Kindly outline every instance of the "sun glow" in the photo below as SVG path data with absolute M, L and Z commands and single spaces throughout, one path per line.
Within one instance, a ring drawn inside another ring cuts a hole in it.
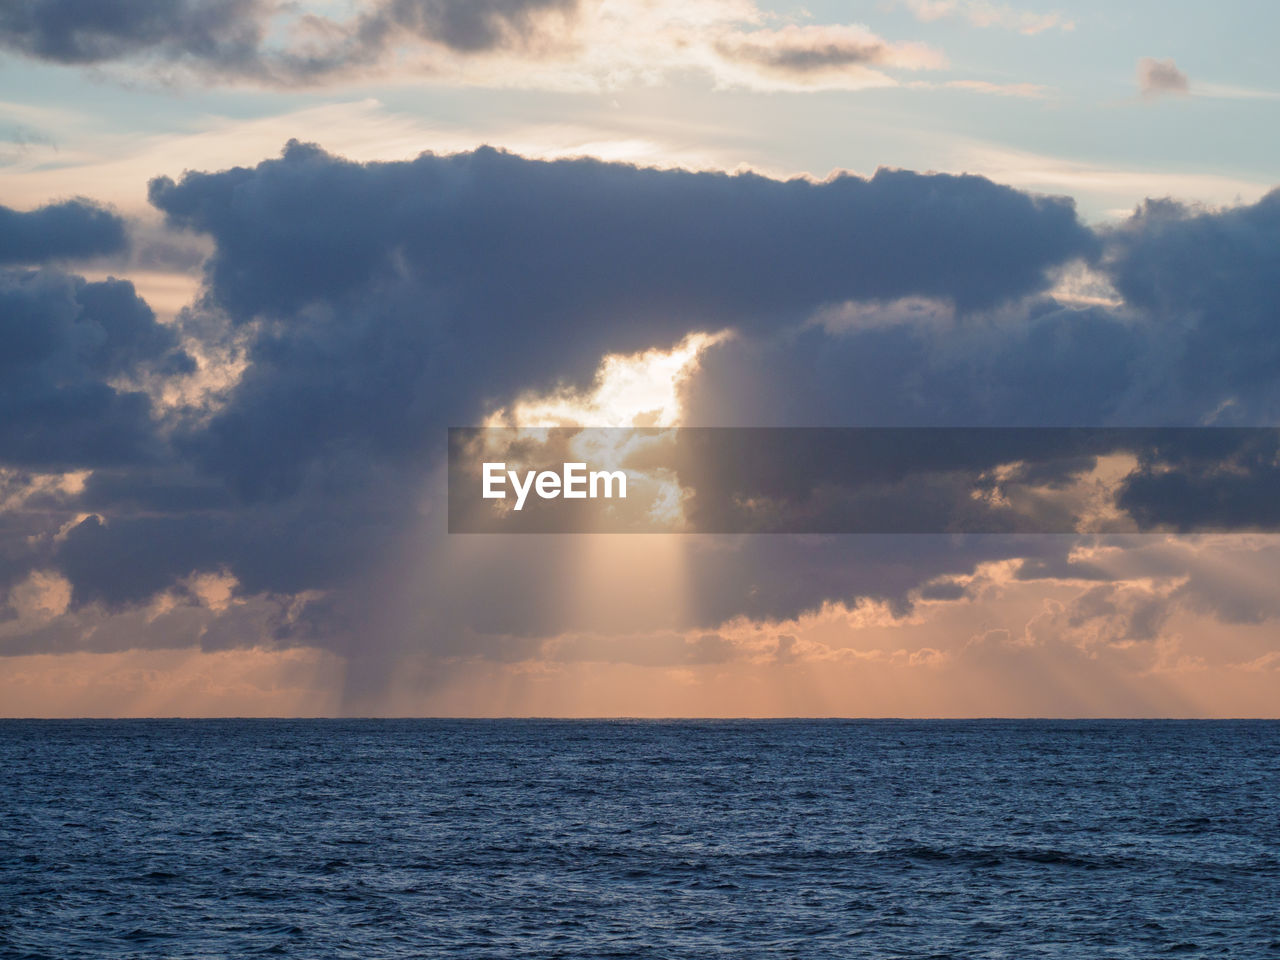
M 486 427 L 538 428 L 555 427 L 678 427 L 682 416 L 681 389 L 686 380 L 696 372 L 701 354 L 708 348 L 727 339 L 729 331 L 715 333 L 693 332 L 670 350 L 652 349 L 632 355 L 610 354 L 603 358 L 591 388 L 584 391 L 565 388 L 543 396 L 524 395 L 509 408 L 499 408 L 484 422 Z
M 682 387 L 696 373 L 702 352 L 732 335 L 727 330 L 716 333 L 692 332 L 671 349 L 652 349 L 631 355 L 611 354 L 603 357 L 591 386 L 586 391 L 565 387 L 545 395 L 526 394 L 507 407 L 498 409 L 485 420 L 485 458 L 528 467 L 513 447 L 529 441 L 545 446 L 551 436 L 547 431 L 558 428 L 613 428 L 585 429 L 568 440 L 568 453 L 576 459 L 606 470 L 617 470 L 646 447 L 668 442 L 668 431 L 680 425 L 683 416 Z M 634 489 L 633 498 L 649 503 L 648 518 L 657 527 L 675 531 L 682 526 L 684 494 L 672 470 L 656 467 L 646 471 L 629 470 Z
M 564 388 L 545 395 L 526 394 L 486 419 L 486 444 L 510 465 L 522 458 L 511 446 L 516 441 L 544 442 L 551 428 L 614 428 L 585 429 L 568 440 L 568 448 L 574 458 L 592 464 L 594 469 L 616 469 L 648 444 L 663 443 L 682 420 L 682 388 L 697 371 L 702 353 L 732 335 L 726 331 L 717 333 L 692 332 L 670 349 L 653 349 L 630 355 L 614 354 L 603 357 L 591 386 L 583 390 Z M 683 538 L 660 534 L 593 534 L 578 537 L 555 602 L 576 625 L 609 633 L 634 629 L 638 623 L 658 631 L 681 622 L 688 608 L 686 548 Z M 682 528 L 684 495 L 674 471 L 663 468 L 640 471 L 629 468 L 632 485 L 628 498 L 646 504 L 655 529 L 677 531 Z

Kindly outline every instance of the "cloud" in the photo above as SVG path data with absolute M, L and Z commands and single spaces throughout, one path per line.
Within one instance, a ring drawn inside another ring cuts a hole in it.
M 1199 397 L 1201 417 L 1221 410 L 1220 423 L 1273 423 L 1280 412 L 1280 394 L 1272 372 L 1280 361 L 1280 343 L 1275 336 L 1276 290 L 1280 275 L 1280 191 L 1273 191 L 1256 203 L 1217 210 L 1183 205 L 1172 201 L 1148 201 L 1126 222 L 1109 234 L 1108 271 L 1123 298 L 1159 323 L 1166 340 L 1180 345 L 1168 374 L 1182 392 Z
M 1154 97 L 1166 94 L 1185 95 L 1191 91 L 1187 76 L 1180 70 L 1172 59 L 1159 60 L 1145 57 L 1139 60 L 1137 69 L 1138 85 L 1142 94 L 1147 97 Z
M 83 0 L 19 0 L 0 9 L 0 45 L 29 56 L 64 64 L 96 64 L 142 55 L 166 59 L 245 66 L 255 60 L 271 5 L 263 0 Z
M 968 306 L 987 305 L 1045 287 L 1048 266 L 1093 252 L 1094 242 L 1067 199 L 1029 196 L 974 176 L 925 175 L 886 169 L 867 179 L 845 174 L 823 183 L 771 180 L 760 176 L 651 170 L 587 160 L 533 162 L 487 148 L 451 156 L 424 155 L 411 162 L 354 164 L 294 142 L 281 159 L 215 174 L 187 174 L 180 183 L 162 177 L 151 184 L 151 198 L 173 225 L 211 233 L 219 248 L 210 262 L 211 293 L 236 316 L 299 308 L 309 301 L 339 297 L 386 274 L 393 252 L 409 257 L 410 274 L 436 282 L 481 285 L 480 281 L 444 273 L 446 265 L 425 255 L 436 252 L 456 263 L 468 256 L 522 284 L 537 283 L 565 302 L 596 300 L 625 273 L 639 270 L 710 312 L 728 291 L 731 312 L 767 313 L 788 301 L 821 302 L 841 295 L 842 288 L 867 299 L 920 293 L 949 296 Z M 533 275 L 504 254 L 535 254 L 554 274 Z M 555 284 L 590 267 L 607 272 L 580 290 Z M 260 258 L 283 239 L 300 246 L 296 253 Z M 461 243 L 448 246 L 440 239 L 448 226 L 462 229 Z M 320 189 L 327 203 L 297 206 Z M 254 198 L 258 205 L 231 202 L 238 192 Z M 818 289 L 799 289 L 792 281 L 813 280 Z M 490 238 L 503 241 L 496 250 L 478 241 Z M 714 240 L 715 253 L 704 250 L 704 239 Z M 399 196 L 400 208 L 382 202 Z
M 1161 446 L 1144 454 L 1139 470 L 1124 479 L 1117 503 L 1132 513 L 1144 527 L 1160 526 L 1186 533 L 1221 523 L 1241 529 L 1273 530 L 1280 517 L 1280 499 L 1275 495 L 1280 486 L 1280 435 L 1272 430 L 1254 432 L 1214 428 L 1179 450 L 1178 445 Z
M 111 211 L 83 198 L 48 205 L 29 211 L 17 211 L 0 205 L 0 266 L 15 264 L 38 264 L 56 260 L 82 259 L 99 255 L 121 253 L 128 247 L 124 220 Z
M 1032 191 L 1064 192 L 1074 197 L 1084 206 L 1093 206 L 1099 218 L 1122 219 L 1147 198 L 1169 196 L 1226 206 L 1255 201 L 1266 194 L 1274 184 L 1268 181 L 1221 173 L 1165 173 L 1137 167 L 1117 167 L 1031 152 L 985 142 L 961 139 L 955 142 L 946 164 L 950 169 L 979 169 L 996 181 Z
M 801 87 L 848 88 L 893 85 L 894 81 L 876 68 L 923 69 L 940 69 L 946 65 L 945 57 L 920 44 L 892 45 L 862 27 L 846 26 L 790 25 L 776 30 L 763 29 L 725 34 L 715 42 L 715 51 L 729 63 L 770 78 Z
M 1163 201 L 1149 201 L 1126 222 L 1099 234 L 1105 246 L 1099 272 L 1114 287 L 1115 302 L 1084 303 L 1034 297 L 1011 307 L 963 311 L 953 318 L 942 310 L 922 312 L 917 301 L 880 303 L 874 323 L 833 323 L 829 306 L 823 325 L 805 328 L 785 337 L 746 335 L 715 349 L 703 361 L 700 377 L 689 385 L 686 422 L 697 425 L 1005 425 L 1269 425 L 1280 421 L 1280 392 L 1271 373 L 1280 359 L 1274 320 L 1280 264 L 1280 193 L 1272 192 L 1256 203 L 1216 210 Z M 867 316 L 864 306 L 848 316 Z
M 747 0 L 366 0 L 343 19 L 266 0 L 150 0 L 144 4 L 113 0 L 98 5 L 65 0 L 28 0 L 0 17 L 0 46 L 30 57 L 63 64 L 119 65 L 126 77 L 140 75 L 168 82 L 246 82 L 266 85 L 313 86 L 356 76 L 410 74 L 450 83 L 580 90 L 663 82 L 668 76 L 693 70 L 709 76 L 717 85 L 796 90 L 885 86 L 896 82 L 884 69 L 936 69 L 946 64 L 942 55 L 919 44 L 891 44 L 860 26 L 832 24 L 761 28 L 769 15 Z
M 1030 99 L 1044 99 L 1047 95 L 1045 88 L 1039 85 L 1030 83 L 993 83 L 988 81 L 970 80 L 952 80 L 940 85 L 946 88 L 1000 96 Z
M 1169 528 L 1182 532 L 1280 530 L 1274 493 L 1280 485 L 1278 435 L 1275 429 L 1102 429 L 1037 427 L 1020 429 L 924 428 L 737 430 L 683 428 L 646 456 L 647 465 L 671 464 L 681 486 L 684 529 L 711 532 L 869 533 L 1017 532 L 1032 533 L 1107 532 Z M 497 530 L 521 529 L 509 520 L 524 520 L 533 529 L 567 529 L 560 500 L 494 522 Z M 618 511 L 596 524 L 599 531 L 617 529 L 625 515 Z M 466 492 L 451 497 L 451 507 L 466 505 Z
M 1065 307 L 1042 299 L 997 315 L 957 320 L 941 329 L 910 304 L 901 310 L 899 324 L 850 329 L 833 334 L 813 327 L 786 337 L 743 336 L 714 350 L 703 360 L 701 373 L 687 388 L 686 423 L 711 426 L 1060 426 L 1117 424 L 1129 409 L 1151 405 L 1147 392 L 1160 388 L 1145 378 L 1141 361 L 1150 348 L 1145 329 L 1106 309 Z
M 150 196 L 174 226 L 211 233 L 218 248 L 208 263 L 209 300 L 236 324 L 269 320 L 250 352 L 253 361 L 235 395 L 199 441 L 203 455 L 249 490 L 286 489 L 312 459 L 335 443 L 353 442 L 389 455 L 421 455 L 420 437 L 433 423 L 477 421 L 480 398 L 499 400 L 516 386 L 535 387 L 592 376 L 600 357 L 674 342 L 692 326 L 760 328 L 801 320 L 822 303 L 850 297 L 944 296 L 966 305 L 996 303 L 1046 286 L 1049 266 L 1093 251 L 1093 241 L 1066 201 L 1029 197 L 976 178 L 882 171 L 869 180 L 845 175 L 825 183 L 639 169 L 590 161 L 533 162 L 488 149 L 449 157 L 424 155 L 413 162 L 354 164 L 295 143 L 281 159 L 245 169 L 153 181 Z
M 656 428 L 545 428 L 555 418 L 515 420 L 530 430 L 494 429 L 449 430 L 449 529 L 455 533 L 679 532 L 686 533 L 1106 533 L 1171 529 L 1183 532 L 1280 531 L 1274 493 L 1280 485 L 1280 436 L 1274 428 L 964 428 L 675 428 L 679 416 L 671 416 Z M 481 464 L 514 456 L 523 469 L 559 472 L 562 463 L 586 459 L 590 467 L 628 469 L 627 502 L 585 504 L 520 497 L 514 511 L 481 499 Z M 621 452 L 617 459 L 602 460 L 600 451 Z M 599 422 L 589 412 L 576 423 Z
M 1153 203 L 1117 229 L 1089 231 L 1066 200 L 1033 196 L 983 179 L 896 171 L 819 182 L 644 169 L 589 160 L 533 161 L 488 149 L 400 162 L 352 162 L 294 143 L 278 159 L 152 183 L 151 198 L 172 226 L 201 233 L 212 244 L 201 299 L 172 326 L 157 324 L 126 283 L 93 283 L 48 269 L 7 273 L 6 358 L 17 372 L 0 448 L 7 473 L 0 513 L 0 585 L 27 618 L 2 637 L 4 651 L 125 649 L 131 645 L 322 646 L 348 658 L 350 702 L 369 704 L 419 656 L 424 684 L 506 668 L 570 672 L 588 655 L 636 669 L 747 670 L 766 654 L 788 672 L 882 651 L 884 669 L 945 670 L 976 661 L 956 644 L 998 628 L 1011 640 L 982 649 L 1087 673 L 1090 656 L 1143 658 L 1192 619 L 1237 617 L 1243 628 L 1271 615 L 1262 580 L 1232 598 L 1184 554 L 1126 548 L 1082 556 L 1079 537 L 683 538 L 612 546 L 585 538 L 448 539 L 444 532 L 440 461 L 446 426 L 474 422 L 529 395 L 590 394 L 603 357 L 672 346 L 694 330 L 737 332 L 705 351 L 681 392 L 685 421 L 712 425 L 1197 424 L 1213 413 L 1232 422 L 1276 422 L 1280 408 L 1273 375 L 1276 199 L 1222 211 Z M 842 654 L 839 642 L 778 622 L 861 598 L 886 614 L 856 631 L 903 630 L 930 611 L 954 618 L 908 645 L 886 636 Z M 236 354 L 238 372 L 192 407 L 159 410 L 135 384 L 181 380 L 190 357 L 215 348 Z M 1054 299 L 1058 270 L 1083 260 L 1114 289 L 1094 302 Z M 1048 595 L 1063 605 L 1027 650 L 1025 630 Z M 724 626 L 740 618 L 760 626 L 763 639 L 744 648 Z M 1003 591 L 1018 602 L 1009 622 L 980 623 Z M 1136 584 L 1071 606 L 1075 596 L 1123 578 Z M 650 652 L 629 641 L 599 648 L 617 635 L 668 637 Z M 597 632 L 605 640 L 561 644 L 554 664 L 546 640 Z M 1247 559 L 1218 550 L 1217 559 L 1247 568 Z M 224 584 L 215 603 L 199 584 Z
M 1226 84 L 1206 83 L 1197 83 L 1195 92 L 1197 96 L 1233 100 L 1275 100 L 1280 99 L 1280 91 L 1269 89 L 1257 88 Z
M 906 6 L 917 19 L 926 22 L 955 17 L 967 20 L 971 25 L 982 28 L 995 27 L 1013 30 L 1030 36 L 1053 29 L 1069 31 L 1074 29 L 1075 22 L 1058 11 L 1041 13 L 1023 10 L 1007 5 L 980 0 L 899 0 L 900 4 Z
M 564 28 L 566 21 L 579 12 L 580 0 L 387 0 L 361 19 L 359 31 L 363 37 L 385 37 L 388 32 L 397 29 L 405 30 L 459 52 L 487 51 L 499 48 L 528 46 L 545 26 L 541 21 L 550 14 L 558 15 L 557 26 Z
M 12 579 L 34 569 L 55 570 L 72 586 L 71 616 L 92 607 L 121 611 L 143 606 L 191 575 L 225 569 L 243 596 L 297 597 L 320 590 L 289 630 L 340 645 L 386 600 L 387 563 L 419 541 L 423 488 L 441 455 L 446 424 L 473 422 L 527 391 L 590 382 L 603 355 L 669 345 L 704 324 L 764 332 L 803 322 L 824 303 L 852 298 L 939 296 L 967 306 L 1001 303 L 1047 287 L 1055 264 L 1095 252 L 1096 242 L 1066 201 L 1031 197 L 980 179 L 883 171 L 869 179 L 845 176 L 824 183 L 643 169 L 593 161 L 536 162 L 490 150 L 397 163 L 353 163 L 295 144 L 282 157 L 255 166 L 154 182 L 151 197 L 173 225 L 208 235 L 213 243 L 203 299 L 174 326 L 159 326 L 125 283 L 92 283 L 51 273 L 13 275 L 13 296 L 31 304 L 26 316 L 60 317 L 51 343 L 21 358 L 24 382 L 0 458 L 42 469 L 92 469 L 76 494 L 59 494 L 46 511 L 6 514 Z M 397 629 L 421 630 L 424 616 L 437 643 L 487 630 L 561 628 L 564 611 L 546 600 L 574 551 L 568 543 L 517 570 L 514 555 L 493 561 L 509 602 L 496 606 L 477 593 L 471 578 L 430 577 L 398 600 Z M 169 383 L 191 375 L 190 357 L 228 349 L 240 357 L 242 371 L 194 408 L 160 412 L 131 382 Z M 850 568 L 831 562 L 800 589 L 761 582 L 760 611 L 818 602 Z M 698 600 L 695 619 L 720 618 L 740 608 L 755 561 Z M 910 576 L 863 582 L 869 592 L 903 592 Z M 930 575 L 966 564 L 952 557 Z
M 280 650 L 246 646 L 239 649 L 203 651 L 193 647 L 166 649 L 135 649 L 113 653 L 66 652 L 54 654 L 39 652 L 11 657 L 0 679 L 0 698 L 7 716 L 87 717 L 226 716 L 332 716 L 339 705 L 342 660 L 325 651 L 301 648 Z
M 23 0 L 0 11 L 0 46 L 30 57 L 65 64 L 105 64 L 130 61 L 188 68 L 202 75 L 277 83 L 308 82 L 375 63 L 410 36 L 458 53 L 481 53 L 501 48 L 527 46 L 548 12 L 571 17 L 578 0 L 389 0 L 367 4 L 349 21 L 335 21 L 319 14 L 294 11 L 272 0 L 123 0 Z M 284 43 L 270 40 L 274 19 L 288 17 Z
M 120 379 L 149 370 L 168 377 L 191 372 L 192 360 L 181 348 L 174 330 L 157 323 L 153 314 L 127 281 L 90 282 L 52 269 L 32 270 L 0 270 L 0 371 L 5 387 L 0 394 L 0 464 L 49 467 L 82 467 L 141 461 L 158 454 L 160 445 L 147 395 L 123 385 Z

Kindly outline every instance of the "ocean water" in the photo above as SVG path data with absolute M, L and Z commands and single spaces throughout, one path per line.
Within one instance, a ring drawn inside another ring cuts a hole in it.
M 52 958 L 293 956 L 302 958 L 525 957 L 1067 958 L 1280 957 L 1280 724 L 1267 722 L 1099 722 L 0 721 L 0 957 Z

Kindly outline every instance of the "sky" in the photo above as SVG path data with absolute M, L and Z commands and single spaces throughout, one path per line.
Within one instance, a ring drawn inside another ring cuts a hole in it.
M 1268 533 L 982 535 L 452 535 L 447 532 L 445 437 L 449 426 L 1255 426 L 1280 426 L 1280 150 L 1280 84 L 1271 47 L 1280 16 L 1275 5 L 921 0 L 763 5 L 752 0 L 393 0 L 19 0 L 0 9 L 0 714 L 12 716 L 1275 716 L 1280 697 L 1280 540 Z M 1272 484 L 1275 459 L 1254 465 Z

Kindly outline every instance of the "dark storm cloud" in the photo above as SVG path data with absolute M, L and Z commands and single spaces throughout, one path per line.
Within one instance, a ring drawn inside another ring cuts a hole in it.
M 444 426 L 472 423 L 524 391 L 588 383 L 602 355 L 673 344 L 692 329 L 736 328 L 739 338 L 708 350 L 686 394 L 691 422 L 712 425 L 1096 425 L 1200 423 L 1223 405 L 1242 423 L 1275 420 L 1280 393 L 1266 358 L 1277 358 L 1274 202 L 1213 214 L 1157 205 L 1101 238 L 1081 225 L 1068 201 L 1032 197 L 982 179 L 889 171 L 823 183 L 653 170 L 590 161 L 532 162 L 490 150 L 400 163 L 353 164 L 297 144 L 259 166 L 154 181 L 150 196 L 172 225 L 205 233 L 213 244 L 202 302 L 183 322 L 187 336 L 244 341 L 245 374 L 206 418 L 172 423 L 160 447 L 146 398 L 106 388 L 107 372 L 182 364 L 180 353 L 118 319 L 108 290 L 82 296 L 74 280 L 47 281 L 63 293 L 23 293 L 58 332 L 48 349 L 44 325 L 29 323 L 11 337 L 21 376 L 64 400 L 91 388 L 134 404 L 131 432 L 46 432 L 38 404 L 10 408 L 0 459 L 33 455 L 22 444 L 50 447 L 43 457 L 100 467 L 51 525 L 38 561 L 71 579 L 75 604 L 136 604 L 193 572 L 226 569 L 245 595 L 330 591 L 288 629 L 390 663 L 396 635 L 447 654 L 469 655 L 478 636 L 535 636 L 594 626 L 564 622 L 580 543 L 522 538 L 469 567 L 448 551 L 430 477 L 444 450 Z M 697 545 L 687 567 L 690 623 L 711 629 L 731 616 L 788 617 L 832 599 L 880 598 L 902 612 L 923 583 L 970 573 L 979 562 L 1020 557 L 1027 578 L 1076 567 L 1056 538 L 711 538 Z M 808 322 L 829 303 L 877 301 L 891 315 L 898 297 L 954 303 L 953 320 L 913 320 L 834 332 Z M 1054 267 L 1085 257 L 1112 275 L 1127 304 L 1079 309 L 1045 295 Z M 90 310 L 113 311 L 100 354 L 71 335 Z M 631 629 L 670 628 L 656 603 Z M 1071 476 L 1081 461 L 1067 457 L 1054 470 Z M 112 404 L 83 405 L 106 418 Z M 6 561 L 20 577 L 21 556 Z
M 1249 530 L 1274 530 L 1280 521 L 1280 431 L 1216 429 L 1196 432 L 1197 440 L 1191 444 L 1158 445 L 1141 457 L 1139 469 L 1123 481 L 1117 504 L 1134 516 L 1142 528 L 1165 528 L 1180 532 L 1230 528 Z
M 478 417 L 485 402 L 509 399 L 514 390 L 588 379 L 602 355 L 672 343 L 690 329 L 732 325 L 757 331 L 797 321 L 830 300 L 927 294 L 971 306 L 992 304 L 1041 289 L 1053 264 L 1094 253 L 1095 243 L 1066 200 L 1032 197 L 979 178 L 882 171 L 870 180 L 847 176 L 826 183 L 651 170 L 587 160 L 535 162 L 488 149 L 450 157 L 425 155 L 412 162 L 353 164 L 293 143 L 282 158 L 255 167 L 153 181 L 150 196 L 172 225 L 210 233 L 218 249 L 207 264 L 208 302 L 242 324 L 259 317 L 270 321 L 252 345 L 253 363 L 231 403 L 198 442 L 210 464 L 236 478 L 246 492 L 288 491 L 298 468 L 333 444 L 352 443 L 385 456 L 420 454 L 425 430 Z
M 0 8 L 0 46 L 37 58 L 65 64 L 92 64 L 121 60 L 141 55 L 157 55 L 167 59 L 190 59 L 228 66 L 250 64 L 256 58 L 269 5 L 261 0 L 10 0 Z
M 1273 191 L 1256 203 L 1220 211 L 1199 210 L 1170 201 L 1149 201 L 1122 227 L 1109 236 L 1108 269 L 1125 301 L 1143 310 L 1165 338 L 1178 342 L 1179 356 L 1170 372 L 1183 393 L 1204 398 L 1210 411 L 1228 402 L 1227 418 L 1247 416 L 1250 407 L 1266 422 L 1276 420 L 1280 408 L 1280 313 L 1280 191 Z
M 59 540 L 54 562 L 73 582 L 75 603 L 131 604 L 195 570 L 228 569 L 247 593 L 358 587 L 412 524 L 425 470 L 442 455 L 444 426 L 473 420 L 525 389 L 589 380 L 602 354 L 670 344 L 692 329 L 729 325 L 762 332 L 800 320 L 829 299 L 924 294 L 985 306 L 1041 289 L 1055 263 L 1096 252 L 1095 242 L 1066 201 L 1031 197 L 975 177 L 923 176 L 894 170 L 821 184 L 651 170 L 587 161 L 533 162 L 490 150 L 402 163 L 356 165 L 295 144 L 280 159 L 247 168 L 154 182 L 151 197 L 172 224 L 208 234 L 214 243 L 203 306 L 184 321 L 189 336 L 218 337 L 223 322 L 248 333 L 245 374 L 210 420 L 172 426 L 172 462 L 99 471 L 89 479 L 77 505 L 102 517 L 80 521 Z M 119 463 L 136 456 L 153 434 L 144 397 L 126 395 L 136 405 L 133 441 L 72 432 L 24 431 L 63 451 L 114 451 Z M 530 602 L 498 620 L 553 627 L 555 610 L 529 613 L 554 592 L 555 563 L 528 564 L 506 594 Z M 142 346 L 146 323 L 119 341 L 138 344 L 134 364 L 162 365 L 172 343 Z M 68 322 L 109 293 L 87 284 L 64 308 Z M 466 614 L 493 620 L 494 606 L 451 592 L 463 628 Z
M 1013 312 L 966 318 L 941 326 L 923 320 L 904 303 L 900 322 L 832 331 L 817 326 L 786 336 L 751 336 L 719 347 L 704 358 L 702 375 L 688 386 L 688 423 L 701 425 L 955 425 L 959 426 L 1268 425 L 1280 420 L 1280 240 L 1280 192 L 1273 192 L 1256 203 L 1219 211 L 1190 208 L 1172 201 L 1148 201 L 1132 218 L 1100 235 L 1106 249 L 1099 265 L 1124 299 L 1117 307 L 1077 307 L 1044 298 L 1028 302 Z M 891 317 L 896 307 L 889 303 L 880 313 Z
M 1106 310 L 1068 308 L 1047 300 L 1022 305 L 1011 317 L 994 322 L 982 316 L 939 328 L 915 322 L 908 308 L 899 324 L 831 333 L 817 326 L 780 335 L 746 336 L 717 347 L 702 358 L 700 375 L 686 387 L 686 422 L 692 425 L 759 426 L 1064 426 L 1178 422 L 1175 415 L 1151 399 L 1164 389 L 1163 345 L 1153 341 L 1150 331 Z
M 172 328 L 162 326 L 128 281 L 90 282 L 48 267 L 40 269 L 0 268 L 0 597 L 32 570 L 52 565 L 56 533 L 85 509 L 84 493 L 51 481 L 61 472 L 103 468 L 128 475 L 141 464 L 163 462 L 169 454 L 148 395 L 122 384 L 141 377 L 173 377 L 191 372 L 195 366 Z M 119 577 L 135 575 L 116 558 L 103 569 L 115 568 Z
M 999 486 L 1004 488 L 1063 485 L 1094 466 L 1097 455 L 1124 448 L 1129 441 L 1112 431 L 929 428 L 693 430 L 678 431 L 674 460 L 682 488 L 687 491 L 685 517 L 694 529 L 712 532 L 874 533 L 1015 532 L 1071 532 L 1076 519 L 1069 509 L 1047 509 L 1040 513 L 1011 510 L 974 497 L 975 491 L 992 493 L 997 485 L 988 473 L 1003 464 L 1019 464 Z
M 163 501 L 148 500 L 144 511 L 131 512 L 117 500 L 104 523 L 99 516 L 89 516 L 69 529 L 57 545 L 52 562 L 73 584 L 73 604 L 100 603 L 113 608 L 140 603 L 193 573 L 224 568 L 234 573 L 244 593 L 294 593 L 343 587 L 356 571 L 371 569 L 403 530 L 404 517 L 413 507 L 402 500 L 369 502 L 334 497 L 323 504 L 301 502 L 270 510 L 261 508 L 199 509 L 184 504 L 163 509 Z
M 401 260 L 411 276 L 451 292 L 483 293 L 507 311 L 527 301 L 526 311 L 546 312 L 549 301 L 579 311 L 616 303 L 632 314 L 662 306 L 763 320 L 845 297 L 882 298 L 918 293 L 952 298 L 966 307 L 986 306 L 1043 288 L 1048 267 L 1095 252 L 1095 241 L 1066 198 L 1036 197 L 975 177 L 882 170 L 869 180 L 846 174 L 824 183 L 771 180 L 760 176 L 651 170 L 590 160 L 532 161 L 487 148 L 452 156 L 424 155 L 411 162 L 355 164 L 293 142 L 280 159 L 216 174 L 186 174 L 179 185 L 164 177 L 151 184 L 151 200 L 176 225 L 211 233 L 219 245 L 210 276 L 214 296 L 237 316 L 294 309 L 393 277 Z M 282 242 L 292 248 L 263 265 L 260 254 Z
M 0 270 L 0 463 L 70 469 L 136 461 L 158 456 L 159 445 L 147 395 L 112 385 L 119 377 L 150 371 L 169 376 L 192 372 L 193 360 L 180 348 L 173 329 L 160 325 L 128 281 L 89 282 L 51 269 L 35 270 Z
M 0 265 L 23 264 L 33 265 L 54 260 L 81 259 L 101 255 L 121 253 L 127 246 L 125 223 L 119 216 L 87 200 L 76 199 L 42 207 L 31 211 L 17 211 L 0 205 Z

